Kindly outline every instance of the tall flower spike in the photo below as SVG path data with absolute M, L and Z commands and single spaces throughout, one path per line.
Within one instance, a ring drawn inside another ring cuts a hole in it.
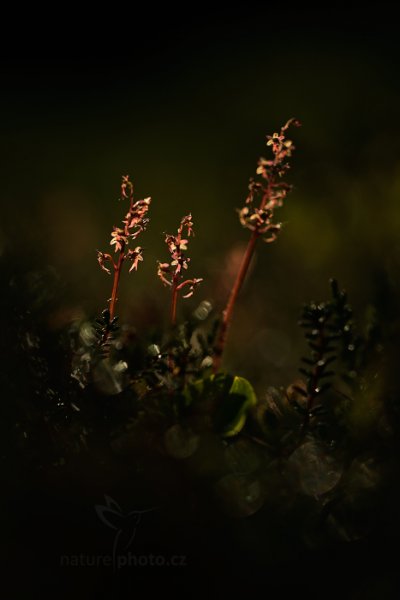
M 274 157 L 268 160 L 262 157 L 259 159 L 256 174 L 257 178 L 251 178 L 249 185 L 249 192 L 243 208 L 238 211 L 241 224 L 263 238 L 265 242 L 274 242 L 281 229 L 282 224 L 275 221 L 275 210 L 282 206 L 287 195 L 292 189 L 292 185 L 280 180 L 290 167 L 287 160 L 295 148 L 292 141 L 286 138 L 286 132 L 290 125 L 297 126 L 301 124 L 295 119 L 290 119 L 281 129 L 279 133 L 267 136 L 267 147 L 271 148 Z M 254 204 L 258 199 L 258 206 Z
M 128 248 L 130 241 L 134 241 L 146 228 L 149 221 L 147 215 L 151 202 L 151 198 L 147 198 L 134 202 L 134 187 L 128 175 L 122 176 L 121 191 L 121 200 L 129 200 L 129 209 L 125 217 L 122 222 L 122 227 L 113 227 L 110 244 L 118 255 L 115 260 L 111 254 L 97 251 L 97 259 L 100 267 L 109 274 L 111 274 L 111 268 L 114 272 L 112 294 L 109 300 L 109 321 L 112 322 L 114 318 L 116 303 L 118 299 L 118 294 L 119 282 L 124 261 L 127 260 L 132 263 L 129 272 L 133 270 L 137 270 L 139 262 L 143 260 L 142 249 L 139 245 L 132 249 Z M 107 330 L 103 337 L 102 343 L 106 343 L 109 333 Z
M 184 237 L 194 235 L 192 215 L 190 214 L 181 219 L 181 222 L 176 235 L 165 234 L 165 239 L 171 258 L 170 262 L 161 263 L 159 260 L 157 272 L 158 276 L 164 285 L 171 287 L 172 298 L 171 301 L 171 321 L 174 325 L 176 321 L 176 310 L 178 293 L 188 286 L 189 288 L 188 292 L 181 297 L 188 298 L 193 295 L 195 287 L 203 280 L 200 278 L 196 278 L 183 280 L 183 271 L 187 270 L 190 260 L 184 253 L 187 249 L 189 240 Z
M 214 372 L 219 371 L 228 333 L 231 323 L 235 304 L 250 264 L 258 238 L 261 237 L 267 244 L 275 241 L 283 225 L 275 220 L 275 212 L 277 208 L 281 207 L 292 186 L 281 179 L 290 167 L 287 160 L 291 155 L 294 149 L 293 142 L 286 137 L 286 132 L 290 126 L 300 126 L 300 122 L 295 119 L 290 119 L 279 132 L 267 137 L 266 145 L 272 150 L 272 158 L 268 159 L 261 157 L 258 162 L 255 178 L 250 179 L 249 190 L 244 206 L 238 211 L 241 224 L 252 232 L 224 312 L 215 348 L 214 363 Z

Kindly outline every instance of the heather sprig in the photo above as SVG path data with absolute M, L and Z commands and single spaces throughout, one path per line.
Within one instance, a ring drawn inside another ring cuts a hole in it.
M 203 280 L 200 278 L 184 279 L 184 271 L 188 269 L 190 258 L 186 256 L 185 252 L 187 249 L 190 235 L 194 235 L 192 215 L 190 214 L 181 218 L 181 222 L 176 235 L 165 234 L 165 242 L 168 248 L 171 258 L 170 262 L 163 262 L 158 261 L 158 267 L 157 272 L 158 276 L 164 285 L 171 287 L 171 307 L 170 312 L 172 325 L 176 324 L 176 317 L 177 301 L 179 293 L 186 288 L 186 293 L 181 297 L 186 298 L 192 297 L 195 287 Z
M 312 302 L 304 306 L 299 324 L 305 331 L 305 335 L 309 348 L 309 355 L 301 359 L 304 364 L 300 371 L 305 378 L 305 386 L 293 386 L 304 400 L 303 412 L 304 416 L 303 430 L 307 428 L 313 417 L 326 408 L 320 402 L 320 397 L 332 387 L 332 380 L 339 377 L 347 383 L 353 386 L 357 386 L 358 376 L 358 368 L 361 367 L 364 342 L 361 336 L 356 333 L 353 318 L 353 311 L 348 302 L 346 290 L 340 290 L 338 283 L 334 278 L 330 280 L 332 298 L 326 302 L 318 303 Z
M 334 314 L 332 302 L 322 303 L 311 303 L 304 306 L 300 323 L 305 330 L 305 334 L 310 351 L 310 356 L 301 358 L 305 366 L 300 368 L 300 372 L 306 379 L 305 387 L 294 385 L 295 390 L 304 398 L 305 404 L 303 411 L 304 417 L 303 430 L 305 430 L 314 415 L 314 411 L 318 411 L 321 406 L 316 404 L 322 394 L 332 386 L 329 379 L 335 373 L 331 370 L 331 365 L 337 360 L 336 343 L 339 337 L 336 327 L 332 321 Z

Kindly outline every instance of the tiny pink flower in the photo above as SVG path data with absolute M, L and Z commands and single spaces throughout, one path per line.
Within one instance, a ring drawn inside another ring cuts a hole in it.
M 110 269 L 106 267 L 105 262 L 110 262 L 115 266 L 112 258 L 110 254 L 107 254 L 100 251 L 97 251 L 97 259 L 100 266 L 102 270 L 103 270 L 110 275 L 111 275 L 111 273 Z

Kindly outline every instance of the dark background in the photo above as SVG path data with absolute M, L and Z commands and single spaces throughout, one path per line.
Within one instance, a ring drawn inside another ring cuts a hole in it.
M 53 15 L 23 14 L 4 20 L 0 62 L 0 196 L 1 200 L 0 253 L 9 270 L 25 274 L 30 282 L 49 272 L 66 286 L 66 294 L 48 317 L 48 326 L 56 332 L 71 320 L 91 318 L 103 308 L 110 293 L 110 280 L 97 266 L 95 249 L 107 250 L 112 224 L 118 224 L 125 210 L 117 201 L 121 174 L 130 173 L 139 197 L 152 195 L 151 222 L 140 243 L 147 249 L 138 273 L 122 279 L 119 310 L 122 319 L 138 327 L 145 321 L 143 306 L 154 312 L 156 322 L 167 321 L 168 292 L 155 277 L 156 259 L 167 259 L 162 232 L 175 230 L 182 215 L 193 212 L 196 236 L 190 245 L 191 274 L 205 278 L 195 297 L 180 305 L 181 313 L 194 309 L 202 299 L 209 299 L 218 311 L 223 309 L 232 275 L 232 265 L 249 237 L 239 224 L 235 210 L 242 206 L 258 157 L 267 152 L 264 139 L 293 115 L 302 121 L 302 129 L 291 131 L 296 147 L 289 179 L 296 186 L 281 212 L 285 230 L 274 245 L 259 246 L 251 276 L 242 292 L 226 358 L 226 368 L 249 377 L 261 395 L 267 386 L 290 383 L 296 375 L 304 339 L 296 324 L 302 302 L 328 295 L 328 279 L 334 275 L 348 291 L 362 330 L 365 315 L 374 305 L 385 331 L 398 332 L 400 192 L 399 47 L 396 18 L 383 4 L 376 8 L 325 7 L 296 9 L 264 3 L 255 6 L 212 8 L 192 4 L 180 9 L 131 6 L 131 13 L 95 9 L 87 18 L 72 6 Z M 363 548 L 352 573 L 357 582 L 368 569 L 369 546 Z M 369 597 L 368 585 L 356 583 L 354 597 Z M 41 531 L 33 521 L 35 504 L 23 518 L 34 531 Z M 353 549 L 345 550 L 345 563 L 354 562 Z M 326 577 L 336 577 L 322 556 Z M 56 493 L 55 524 L 62 507 Z M 298 568 L 306 581 L 307 565 L 303 560 Z M 35 551 L 34 539 L 27 546 Z
M 105 306 L 111 282 L 97 267 L 95 249 L 107 250 L 111 225 L 118 224 L 125 210 L 117 201 L 121 174 L 130 173 L 139 197 L 152 195 L 151 224 L 140 242 L 147 250 L 139 273 L 123 280 L 119 313 L 134 323 L 136 308 L 145 301 L 164 311 L 168 293 L 155 277 L 155 260 L 167 258 L 162 232 L 175 230 L 182 215 L 192 211 L 197 235 L 190 248 L 192 274 L 205 280 L 186 310 L 207 297 L 219 311 L 223 307 L 232 277 L 233 261 L 247 239 L 234 210 L 242 205 L 258 157 L 266 152 L 264 136 L 278 129 L 289 117 L 296 116 L 304 125 L 291 133 L 297 147 L 289 180 L 296 186 L 280 215 L 286 226 L 277 244 L 258 248 L 252 277 L 243 292 L 227 358 L 227 366 L 251 377 L 259 377 L 261 361 L 265 372 L 264 382 L 281 383 L 295 372 L 302 339 L 296 324 L 301 302 L 326 296 L 328 278 L 336 275 L 361 313 L 370 302 L 388 315 L 390 294 L 398 292 L 397 271 L 400 262 L 398 193 L 399 189 L 399 118 L 398 39 L 390 11 L 370 8 L 293 9 L 266 3 L 252 6 L 209 9 L 189 4 L 186 10 L 144 8 L 130 15 L 93 13 L 89 18 L 66 13 L 61 20 L 36 29 L 18 21 L 18 32 L 4 48 L 1 60 L 1 251 L 17 255 L 39 266 L 50 265 L 75 291 L 69 314 L 93 315 Z

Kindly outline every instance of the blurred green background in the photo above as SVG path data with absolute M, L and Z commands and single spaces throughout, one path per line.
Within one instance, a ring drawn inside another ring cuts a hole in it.
M 65 47 L 54 29 L 43 53 L 34 45 L 1 54 L 1 203 L 0 246 L 3 257 L 36 272 L 51 265 L 69 288 L 64 307 L 66 316 L 99 313 L 110 293 L 111 280 L 97 267 L 95 248 L 107 251 L 112 224 L 118 225 L 126 209 L 118 203 L 120 176 L 129 172 L 136 185 L 137 198 L 152 195 L 151 224 L 139 242 L 147 249 L 139 272 L 123 279 L 119 312 L 123 318 L 139 326 L 151 310 L 159 321 L 167 318 L 168 292 L 156 278 L 156 259 L 167 259 L 162 232 L 174 232 L 182 215 L 193 212 L 196 236 L 190 245 L 191 275 L 205 278 L 195 297 L 181 304 L 181 311 L 193 310 L 202 299 L 209 299 L 218 311 L 224 307 L 236 260 L 249 235 L 239 224 L 235 209 L 241 207 L 259 155 L 266 155 L 265 135 L 277 130 L 289 117 L 296 116 L 304 126 L 291 132 L 296 146 L 289 178 L 295 187 L 280 215 L 286 226 L 275 245 L 259 245 L 251 276 L 241 294 L 226 359 L 227 367 L 253 379 L 258 386 L 283 384 L 295 376 L 303 343 L 297 320 L 302 302 L 328 296 L 328 278 L 334 275 L 347 290 L 361 318 L 368 304 L 373 304 L 388 323 L 396 323 L 400 264 L 400 131 L 399 104 L 400 96 L 398 39 L 389 14 L 371 9 L 337 14 L 334 9 L 289 11 L 266 4 L 201 13 L 197 6 L 174 15 L 165 8 L 133 19 L 127 31 L 69 31 Z

